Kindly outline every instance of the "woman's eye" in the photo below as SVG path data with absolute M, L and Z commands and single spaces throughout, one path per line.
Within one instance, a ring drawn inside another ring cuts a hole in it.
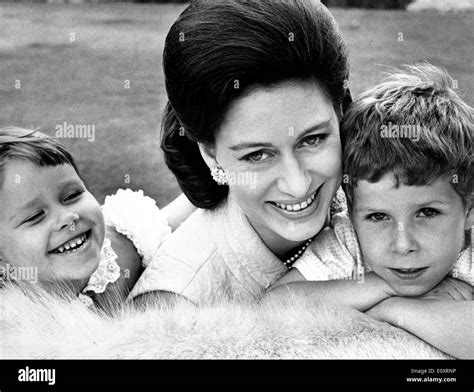
M 44 216 L 44 211 L 39 211 L 24 221 L 24 223 L 36 223 L 40 221 Z
M 262 161 L 266 159 L 270 154 L 266 153 L 268 152 L 260 151 L 258 151 L 247 155 L 243 158 L 244 160 L 253 163 L 257 163 Z
M 418 211 L 424 216 L 422 217 L 431 218 L 432 218 L 440 214 L 440 211 L 437 210 L 432 208 L 423 208 Z
M 325 134 L 319 134 L 315 135 L 312 135 L 307 137 L 302 140 L 302 145 L 307 146 L 314 146 L 319 144 L 328 136 Z
M 84 191 L 74 191 L 76 192 L 69 193 L 64 199 L 65 202 L 73 200 L 79 197 L 83 192 Z
M 379 222 L 388 219 L 388 217 L 386 214 L 382 213 L 372 213 L 366 217 L 366 219 L 372 222 Z

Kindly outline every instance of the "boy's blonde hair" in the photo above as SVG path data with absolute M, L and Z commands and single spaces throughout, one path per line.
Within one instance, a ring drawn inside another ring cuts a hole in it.
M 408 66 L 391 74 L 384 82 L 361 94 L 352 104 L 344 116 L 341 127 L 341 139 L 343 150 L 344 177 L 343 184 L 350 205 L 352 202 L 353 189 L 361 179 L 377 183 L 386 173 L 394 173 L 397 184 L 416 185 L 426 185 L 444 175 L 450 176 L 452 185 L 469 209 L 473 201 L 473 157 L 472 152 L 474 111 L 454 92 L 453 81 L 446 71 L 427 63 Z
M 18 127 L 6 127 L 0 129 L 0 190 L 3 183 L 3 169 L 7 161 L 11 159 L 20 159 L 27 160 L 42 166 L 55 166 L 63 164 L 70 164 L 81 178 L 79 171 L 74 159 L 64 146 L 53 138 L 35 130 L 31 130 Z

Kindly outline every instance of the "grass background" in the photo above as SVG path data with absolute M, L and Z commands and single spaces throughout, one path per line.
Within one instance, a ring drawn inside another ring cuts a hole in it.
M 53 135 L 55 126 L 63 123 L 96 125 L 96 139 L 93 143 L 83 139 L 67 139 L 63 140 L 75 156 L 90 189 L 100 201 L 120 187 L 142 189 L 162 206 L 179 194 L 179 189 L 173 176 L 165 166 L 159 144 L 159 131 L 161 115 L 166 99 L 161 63 L 161 56 L 165 36 L 170 26 L 186 5 L 180 4 L 153 5 L 133 4 L 84 4 L 80 5 L 0 3 L 0 126 L 17 125 L 32 128 L 40 127 L 43 132 Z M 441 14 L 435 11 L 414 12 L 349 9 L 331 9 L 346 39 L 350 52 L 351 76 L 350 85 L 354 96 L 380 81 L 383 72 L 389 67 L 426 60 L 446 68 L 457 82 L 461 95 L 472 105 L 473 80 L 472 75 L 473 52 L 471 44 L 473 19 L 473 12 Z M 130 82 L 130 88 L 126 88 L 126 81 Z

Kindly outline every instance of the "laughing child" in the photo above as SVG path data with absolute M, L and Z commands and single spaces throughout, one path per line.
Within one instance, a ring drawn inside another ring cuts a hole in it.
M 331 225 L 315 238 L 310 249 L 295 263 L 294 268 L 271 290 L 269 295 L 283 295 L 289 290 L 313 296 L 318 300 L 352 307 L 376 318 L 402 328 L 455 357 L 474 358 L 472 330 L 474 270 L 472 261 L 473 189 L 473 109 L 464 103 L 452 88 L 452 79 L 443 71 L 429 64 L 421 64 L 392 75 L 384 82 L 359 96 L 344 117 L 341 131 L 345 175 L 343 181 L 349 209 L 334 216 Z
M 88 307 L 94 304 L 103 309 L 109 309 L 124 301 L 143 270 L 153 258 L 161 243 L 180 219 L 189 213 L 189 204 L 179 199 L 160 211 L 152 199 L 143 195 L 143 191 L 119 190 L 114 196 L 107 196 L 102 207 L 87 189 L 79 173 L 78 167 L 69 152 L 55 139 L 35 131 L 11 127 L 0 129 L 0 267 L 4 280 L 12 280 L 18 283 L 37 283 L 51 291 L 58 288 L 72 290 Z M 19 274 L 18 271 L 35 271 L 28 274 Z M 20 282 L 22 277 L 28 277 L 29 282 Z

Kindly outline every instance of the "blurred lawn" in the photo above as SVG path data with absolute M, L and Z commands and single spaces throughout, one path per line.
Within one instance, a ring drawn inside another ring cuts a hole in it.
M 164 164 L 159 144 L 159 130 L 161 113 L 166 101 L 161 63 L 161 56 L 165 35 L 184 5 L 149 5 L 123 4 L 75 5 L 0 3 L 0 126 L 13 125 L 36 127 L 53 136 L 56 124 L 88 124 L 96 126 L 96 140 L 64 139 L 77 159 L 90 188 L 100 201 L 119 187 L 142 189 L 162 206 L 180 193 L 176 182 Z M 350 49 L 351 63 L 351 89 L 355 95 L 380 80 L 382 72 L 388 67 L 425 60 L 446 67 L 456 81 L 464 97 L 472 106 L 473 81 L 472 76 L 473 53 L 471 40 L 472 36 L 473 12 L 439 14 L 435 12 L 412 13 L 401 11 L 374 11 L 333 9 L 333 13 L 340 25 Z M 14 88 L 17 80 L 22 84 L 20 89 Z

